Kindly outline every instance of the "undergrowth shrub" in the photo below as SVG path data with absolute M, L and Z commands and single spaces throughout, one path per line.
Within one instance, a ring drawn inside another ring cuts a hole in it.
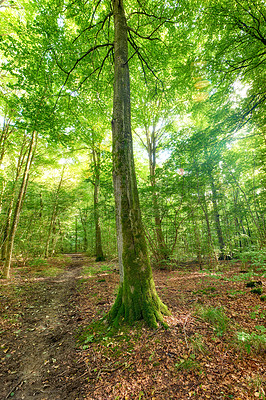
M 249 250 L 238 254 L 238 256 L 244 267 L 250 266 L 251 268 L 255 268 L 259 271 L 264 272 L 266 272 L 266 250 L 264 249 L 249 249 Z
M 193 334 L 195 335 L 189 337 L 189 341 L 190 345 L 191 348 L 194 353 L 206 353 L 207 351 L 207 349 L 202 335 L 197 333 Z
M 62 269 L 57 267 L 51 266 L 47 266 L 47 268 L 39 270 L 38 270 L 33 274 L 37 277 L 55 277 L 61 274 L 62 273 Z
M 249 354 L 253 352 L 253 353 L 258 354 L 266 353 L 266 328 L 263 326 L 257 326 L 255 331 L 254 331 L 250 333 L 244 331 L 240 331 L 236 333 L 236 336 L 237 346 L 240 350 L 244 350 Z
M 29 261 L 29 266 L 33 268 L 44 267 L 44 266 L 48 266 L 48 261 L 46 259 L 40 258 L 35 258 Z
M 84 275 L 88 275 L 93 276 L 102 273 L 112 273 L 113 269 L 113 267 L 109 265 L 94 265 L 90 266 L 84 266 L 83 269 L 83 273 Z
M 176 369 L 179 370 L 187 370 L 191 371 L 192 370 L 201 370 L 200 364 L 197 362 L 195 354 L 191 354 L 186 358 L 180 358 L 179 362 L 175 364 Z
M 229 319 L 225 314 L 223 309 L 219 307 L 205 307 L 201 306 L 196 309 L 196 314 L 205 321 L 209 323 L 213 326 L 217 336 L 221 336 L 225 333 L 229 326 Z

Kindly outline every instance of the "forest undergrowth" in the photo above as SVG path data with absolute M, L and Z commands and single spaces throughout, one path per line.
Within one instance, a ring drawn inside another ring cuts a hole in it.
M 159 296 L 171 311 L 171 316 L 165 318 L 169 328 L 158 327 L 157 331 L 148 329 L 141 323 L 131 327 L 121 325 L 119 330 L 114 331 L 106 325 L 103 318 L 110 309 L 118 289 L 119 276 L 116 261 L 96 262 L 80 254 L 53 259 L 40 260 L 12 268 L 12 277 L 8 282 L 2 281 L 0 287 L 0 357 L 1 361 L 0 378 L 0 399 L 37 399 L 44 400 L 85 399 L 89 400 L 156 399 L 220 399 L 249 400 L 266 398 L 265 379 L 266 331 L 265 285 L 266 281 L 264 268 L 252 269 L 247 265 L 230 261 L 220 262 L 217 266 L 199 268 L 196 263 L 172 265 L 172 270 L 154 270 L 154 279 Z

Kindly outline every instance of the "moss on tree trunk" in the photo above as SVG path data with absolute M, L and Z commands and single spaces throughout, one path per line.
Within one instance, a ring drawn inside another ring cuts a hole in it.
M 144 319 L 149 326 L 156 327 L 158 321 L 162 321 L 164 313 L 168 313 L 167 307 L 162 303 L 157 294 L 152 275 L 141 217 L 139 200 L 134 165 L 131 126 L 130 89 L 128 58 L 127 25 L 122 0 L 113 0 L 115 39 L 114 49 L 115 55 L 114 93 L 112 126 L 113 140 L 113 174 L 116 205 L 117 230 L 119 234 L 119 246 L 121 265 L 119 291 L 115 302 L 109 314 L 109 321 L 117 324 L 120 319 L 131 323 L 138 320 Z

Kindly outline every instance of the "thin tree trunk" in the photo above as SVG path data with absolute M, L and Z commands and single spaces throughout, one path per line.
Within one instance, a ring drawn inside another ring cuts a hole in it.
M 37 144 L 37 132 L 33 131 L 32 136 L 27 158 L 22 181 L 13 217 L 13 219 L 8 238 L 8 244 L 6 258 L 5 260 L 3 274 L 4 278 L 10 278 L 10 269 L 15 237 L 20 215 L 21 210 L 24 198 L 26 193 L 29 177 L 30 168 L 33 160 Z
M 11 135 L 14 129 L 15 128 L 11 126 L 11 118 L 7 118 L 5 114 L 2 130 L 0 136 L 0 164 L 2 164 L 6 148 L 7 142 L 8 137 Z M 6 113 L 7 115 L 7 111 L 6 109 Z
M 212 194 L 211 199 L 213 207 L 213 211 L 215 226 L 219 244 L 220 250 L 220 256 L 219 258 L 223 260 L 225 256 L 224 251 L 225 246 L 222 229 L 221 226 L 217 200 L 217 193 L 213 178 L 212 173 L 210 170 L 208 175 L 210 179 L 211 189 Z
M 100 223 L 99 206 L 99 199 L 100 177 L 100 156 L 99 151 L 98 151 L 93 148 L 92 152 L 94 165 L 94 177 L 95 175 L 94 184 L 94 210 L 95 232 L 95 243 L 96 257 L 96 261 L 104 261 L 105 259 L 103 252 L 102 246 L 101 229 Z
M 158 194 L 156 190 L 156 180 L 155 176 L 156 164 L 156 141 L 155 128 L 154 126 L 150 137 L 148 132 L 148 128 L 146 128 L 146 134 L 147 148 L 149 161 L 150 177 L 150 181 L 152 189 L 153 189 L 152 194 L 152 198 L 154 217 L 155 227 L 157 242 L 157 257 L 158 261 L 165 260 L 169 258 L 169 251 L 166 244 L 163 232 L 162 227 L 160 212 L 158 201 Z
M 12 219 L 12 215 L 14 211 L 14 205 L 16 194 L 18 183 L 18 181 L 20 177 L 27 153 L 28 149 L 25 150 L 26 144 L 26 133 L 24 133 L 23 141 L 21 147 L 20 152 L 17 163 L 16 174 L 15 178 L 11 192 L 9 202 L 8 209 L 4 226 L 3 232 L 3 236 L 1 242 L 1 258 L 2 260 L 6 260 L 7 253 L 8 249 L 8 241 Z
M 45 249 L 44 256 L 47 258 L 49 255 L 49 250 L 51 238 L 56 220 L 58 209 L 58 201 L 61 188 L 63 180 L 63 178 L 65 167 L 63 167 L 62 170 L 60 179 L 57 190 L 55 196 L 53 208 L 49 226 L 48 234 L 47 236 Z
M 262 247 L 265 243 L 265 231 L 261 225 L 260 222 L 256 208 L 256 206 L 254 203 L 255 210 L 255 214 L 252 210 L 250 204 L 250 202 L 245 192 L 239 184 L 236 178 L 233 173 L 229 168 L 227 164 L 225 164 L 236 185 L 239 189 L 240 191 L 243 195 L 248 209 L 250 213 L 252 219 L 257 229 L 258 234 L 259 238 L 260 244 Z
M 6 105 L 6 110 L 5 114 L 6 114 L 4 118 L 2 130 L 0 136 L 0 167 L 3 161 L 6 149 L 8 143 L 8 139 L 14 130 L 14 127 L 11 126 L 11 118 L 6 118 L 7 112 L 7 107 Z M 5 186 L 4 182 L 3 181 L 0 195 L 0 214 L 2 210 L 3 198 L 3 197 Z M 24 135 L 23 144 L 25 144 L 25 133 Z
M 131 125 L 130 92 L 128 57 L 127 26 L 122 0 L 112 0 L 114 19 L 115 40 L 114 47 L 114 62 L 115 66 L 114 81 L 113 118 L 112 122 L 113 144 L 113 175 L 116 204 L 116 215 L 118 230 L 118 241 L 122 239 L 119 248 L 123 271 L 121 275 L 119 290 L 116 300 L 109 314 L 109 320 L 117 325 L 121 317 L 130 322 L 143 319 L 151 326 L 157 326 L 157 321 L 163 321 L 162 312 L 167 312 L 167 308 L 158 297 L 152 275 L 141 217 L 139 201 L 134 164 Z
M 78 226 L 77 221 L 78 219 L 76 215 L 75 217 L 75 253 L 79 252 L 78 251 Z
M 87 225 L 87 208 L 86 210 L 84 214 L 85 215 L 82 215 L 82 211 L 80 208 L 80 218 L 84 234 L 83 240 L 84 242 L 83 246 L 83 250 L 86 252 L 88 248 L 88 242 Z
M 61 223 L 59 218 L 58 217 L 58 222 L 59 234 L 60 244 L 61 242 L 60 247 L 60 252 L 63 253 L 64 251 L 64 235 L 61 228 Z
M 217 257 L 214 250 L 213 240 L 212 238 L 210 222 L 209 217 L 208 210 L 206 202 L 205 195 L 204 194 L 200 194 L 199 185 L 199 180 L 197 180 L 197 192 L 200 206 L 204 214 L 205 219 L 207 228 L 208 238 L 208 243 L 210 251 L 210 259 L 212 255 L 214 256 L 216 261 L 217 261 Z
M 196 223 L 195 218 L 195 216 L 193 211 L 191 211 L 191 214 L 193 227 L 195 239 L 195 247 L 196 251 L 197 259 L 200 269 L 202 269 L 202 251 L 202 246 L 201 241 L 200 234 L 198 226 L 198 220 Z

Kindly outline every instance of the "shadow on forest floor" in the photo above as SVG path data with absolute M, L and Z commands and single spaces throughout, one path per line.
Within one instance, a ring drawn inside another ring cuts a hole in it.
M 11 281 L 0 281 L 0 336 L 1 340 L 0 349 L 1 366 L 0 373 L 0 398 L 53 400 L 76 399 L 98 400 L 147 399 L 163 400 L 168 399 L 229 399 L 240 400 L 265 399 L 266 314 L 264 297 L 253 291 L 265 287 L 266 279 L 262 272 L 241 272 L 241 266 L 230 262 L 223 262 L 214 270 L 196 268 L 194 264 L 187 266 L 178 266 L 172 271 L 154 271 L 154 278 L 159 295 L 173 313 L 166 319 L 170 329 L 159 328 L 153 331 L 140 324 L 130 328 L 124 327 L 112 334 L 101 320 L 114 301 L 118 286 L 119 276 L 116 263 L 108 261 L 97 263 L 81 255 L 70 255 L 65 257 L 41 262 L 36 259 L 34 265 L 14 268 Z M 250 281 L 254 287 L 246 287 Z

